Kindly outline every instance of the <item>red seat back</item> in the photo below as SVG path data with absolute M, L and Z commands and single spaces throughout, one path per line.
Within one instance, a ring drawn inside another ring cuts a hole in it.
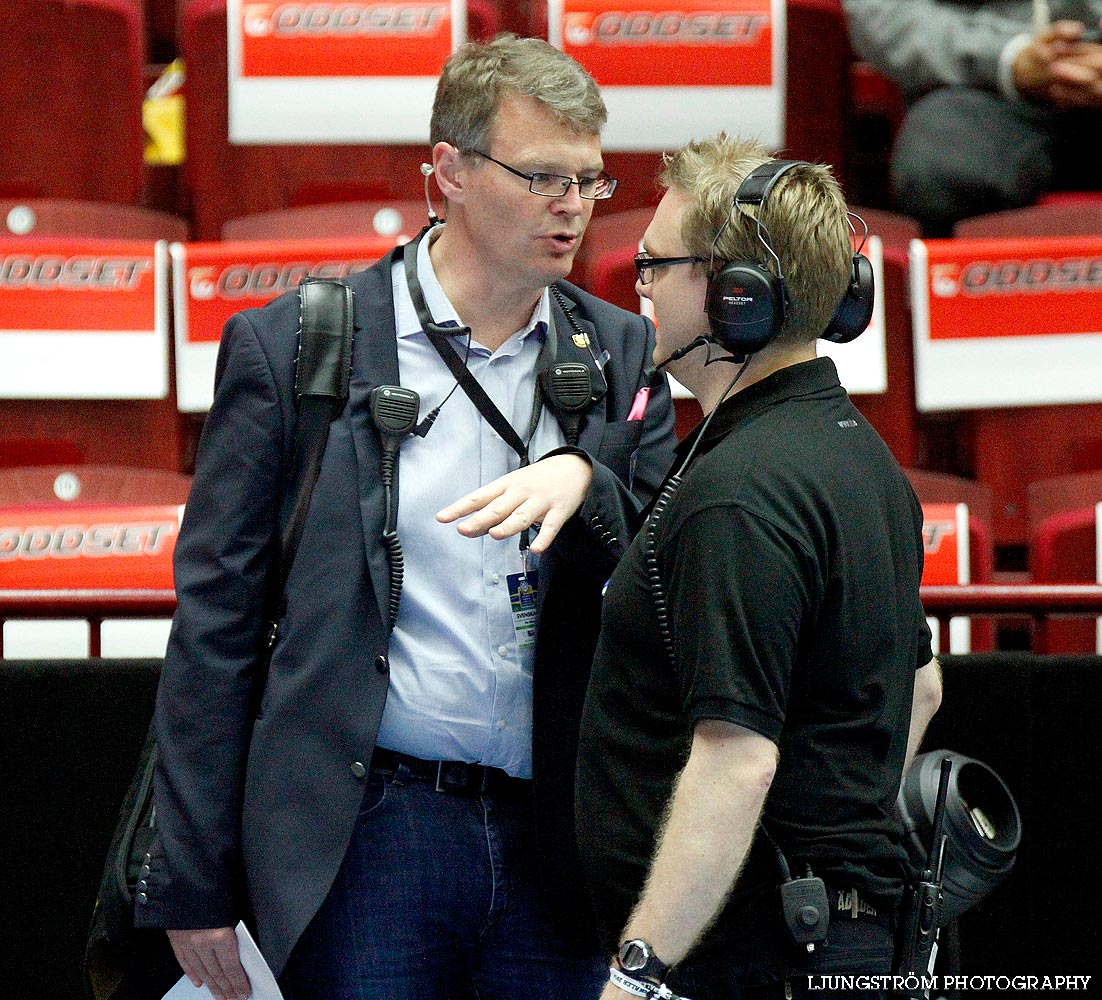
M 144 16 L 140 0 L 24 0 L 0 5 L 0 37 L 4 49 L 0 64 L 0 92 L 5 95 L 0 112 L 0 197 L 69 198 L 136 204 L 141 193 L 143 138 L 141 106 L 143 96 Z
M 64 199 L 0 199 L 0 217 L 7 225 L 0 232 L 2 236 L 85 236 L 118 239 L 163 239 L 171 241 L 182 241 L 188 238 L 188 224 L 183 218 L 167 213 L 129 205 Z
M 1102 472 L 1087 472 L 1041 479 L 1028 485 L 1030 555 L 1033 580 L 1040 583 L 1089 583 L 1097 581 L 1098 558 L 1096 505 L 1102 501 Z M 1098 651 L 1095 621 L 1081 617 L 1062 620 L 1050 620 L 1046 635 L 1049 653 L 1089 653 Z
M 386 236 L 402 233 L 414 237 L 428 222 L 427 207 L 423 198 L 411 200 L 342 202 L 304 206 L 259 213 L 229 220 L 222 227 L 222 240 L 285 240 L 320 238 L 355 238 L 374 234 Z M 437 198 L 433 207 L 443 215 L 443 202 Z

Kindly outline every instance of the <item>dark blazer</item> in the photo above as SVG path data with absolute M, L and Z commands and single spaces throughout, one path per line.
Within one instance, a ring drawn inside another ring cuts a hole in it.
M 381 540 L 384 516 L 379 443 L 367 402 L 374 385 L 399 383 L 390 267 L 400 248 L 374 267 L 347 279 L 356 296 L 353 365 L 348 405 L 333 424 L 297 556 L 286 589 L 286 606 L 266 685 L 256 671 L 261 602 L 274 538 L 285 511 L 284 490 L 296 417 L 293 386 L 300 302 L 294 292 L 229 320 L 218 356 L 215 397 L 200 443 L 196 473 L 174 557 L 178 602 L 158 696 L 155 725 L 161 758 L 156 783 L 158 832 L 145 900 L 135 908 L 138 926 L 178 928 L 228 926 L 252 914 L 266 958 L 277 974 L 330 888 L 350 839 L 388 688 L 388 561 Z M 573 784 L 578 722 L 599 622 L 600 589 L 627 542 L 637 505 L 653 496 L 672 459 L 673 411 L 666 385 L 653 390 L 644 421 L 625 421 L 653 347 L 652 324 L 564 283 L 560 285 L 570 311 L 600 352 L 607 349 L 607 397 L 588 414 L 578 443 L 594 460 L 591 496 L 541 562 L 541 614 L 534 670 L 533 785 L 542 858 L 565 929 L 587 936 L 588 902 L 577 873 L 573 827 Z M 559 338 L 576 332 L 553 298 Z

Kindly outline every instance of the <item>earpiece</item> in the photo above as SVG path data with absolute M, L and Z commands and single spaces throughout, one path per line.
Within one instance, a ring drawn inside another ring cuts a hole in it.
M 431 163 L 424 162 L 420 164 L 420 171 L 424 179 L 424 193 L 430 227 L 441 222 L 433 207 L 429 189 L 429 178 L 434 174 L 435 169 Z
M 718 241 L 737 211 L 750 217 L 743 207 L 747 205 L 759 205 L 758 218 L 754 219 L 758 237 L 772 261 L 773 269 L 755 261 L 731 261 L 712 268 L 709 277 L 705 306 L 712 335 L 720 346 L 735 356 L 751 355 L 763 349 L 781 330 L 791 304 L 780 260 L 773 248 L 768 230 L 760 220 L 760 212 L 779 177 L 806 161 L 774 160 L 763 164 L 746 176 L 735 195 L 732 212 L 713 240 L 713 259 Z M 822 336 L 833 342 L 844 343 L 855 339 L 867 326 L 872 314 L 874 290 L 872 265 L 859 249 L 854 252 L 851 280 L 831 322 Z

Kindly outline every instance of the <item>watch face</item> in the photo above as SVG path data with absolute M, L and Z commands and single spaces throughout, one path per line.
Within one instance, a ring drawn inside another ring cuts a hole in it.
M 638 971 L 644 968 L 651 956 L 648 946 L 642 940 L 631 940 L 622 945 L 618 956 L 621 967 L 630 972 Z

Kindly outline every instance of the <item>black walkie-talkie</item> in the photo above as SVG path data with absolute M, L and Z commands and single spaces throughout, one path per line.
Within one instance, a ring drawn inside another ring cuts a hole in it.
M 952 759 L 946 756 L 942 759 L 930 842 L 925 866 L 918 882 L 911 891 L 910 900 L 904 914 L 897 971 L 907 981 L 915 984 L 914 988 L 905 988 L 902 994 L 909 1000 L 929 1000 L 930 993 L 929 986 L 937 953 L 937 944 L 942 902 L 942 888 L 946 839 L 944 832 L 944 816 Z
M 582 419 L 593 404 L 591 374 L 587 365 L 576 362 L 562 362 L 554 364 L 539 373 L 538 380 L 539 388 L 549 407 L 555 412 L 569 444 L 573 446 L 577 444 Z

